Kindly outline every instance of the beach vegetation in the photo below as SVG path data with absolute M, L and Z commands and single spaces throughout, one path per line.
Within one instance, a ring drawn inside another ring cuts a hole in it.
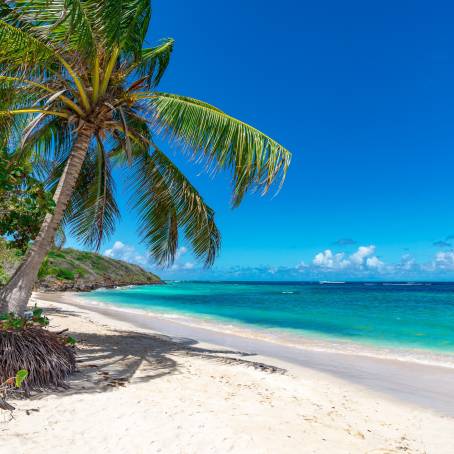
M 19 264 L 22 258 L 22 254 L 20 250 L 16 249 L 11 243 L 0 237 L 0 285 L 4 285 L 9 279 L 9 278 Z
M 48 328 L 49 320 L 43 313 L 42 309 L 36 307 L 28 314 L 21 316 L 11 313 L 0 315 L 0 383 L 5 383 L 18 371 L 27 370 L 26 382 L 22 372 L 18 379 L 23 389 L 27 394 L 32 390 L 39 390 L 53 388 L 66 387 L 65 382 L 67 376 L 75 370 L 75 352 L 74 348 L 75 340 L 71 337 L 59 333 L 51 332 Z
M 37 235 L 46 214 L 52 212 L 55 204 L 51 193 L 47 191 L 43 183 L 33 176 L 32 165 L 28 162 L 19 162 L 4 150 L 0 150 L 0 236 L 9 237 L 13 246 L 24 252 L 27 248 L 30 241 Z
M 57 278 L 65 280 L 74 280 L 75 278 L 75 273 L 65 268 L 57 268 L 55 274 Z
M 2 382 L 0 380 L 0 409 L 5 410 L 12 411 L 15 409 L 12 405 L 7 402 L 7 398 L 10 393 L 12 389 L 19 389 L 22 385 L 28 376 L 28 370 L 22 369 L 17 371 L 15 375 L 8 378 Z
M 119 285 L 150 284 L 162 282 L 158 276 L 143 269 L 136 265 L 97 254 L 93 252 L 80 251 L 70 248 L 52 249 L 42 263 L 38 273 L 38 279 L 34 289 L 51 290 L 56 291 L 76 287 L 76 289 L 82 290 Z M 0 238 L 0 286 L 5 284 L 20 264 L 24 253 L 15 247 L 13 243 Z

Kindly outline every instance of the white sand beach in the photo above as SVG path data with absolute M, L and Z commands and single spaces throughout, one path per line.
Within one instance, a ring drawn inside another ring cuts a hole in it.
M 0 452 L 18 454 L 58 452 L 71 453 L 293 453 L 400 453 L 451 454 L 454 450 L 454 417 L 404 401 L 328 374 L 259 355 L 250 355 L 187 339 L 175 339 L 81 307 L 66 296 L 64 303 L 52 301 L 62 299 L 40 294 L 39 304 L 51 318 L 51 330 L 69 329 L 70 334 L 78 339 L 79 372 L 70 379 L 70 390 L 61 392 L 36 395 L 33 399 L 13 402 L 17 408 L 12 416 L 5 411 L 0 414 Z

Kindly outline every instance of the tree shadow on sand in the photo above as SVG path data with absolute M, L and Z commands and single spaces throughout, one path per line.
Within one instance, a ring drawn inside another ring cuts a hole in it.
M 217 349 L 198 347 L 198 342 L 192 339 L 170 337 L 162 335 L 148 334 L 131 331 L 120 331 L 105 327 L 109 332 L 101 334 L 90 332 L 81 332 L 69 333 L 77 338 L 78 342 L 77 353 L 77 361 L 78 371 L 71 375 L 68 380 L 69 389 L 65 390 L 64 394 L 92 393 L 103 392 L 132 383 L 143 383 L 169 375 L 179 373 L 179 366 L 178 357 L 190 356 L 217 363 L 248 366 L 271 373 L 285 373 L 285 370 L 248 359 L 252 354 L 224 349 Z M 72 316 L 80 316 L 80 313 L 64 310 L 46 309 L 46 316 L 58 315 L 59 317 Z M 35 399 L 49 393 L 34 395 Z

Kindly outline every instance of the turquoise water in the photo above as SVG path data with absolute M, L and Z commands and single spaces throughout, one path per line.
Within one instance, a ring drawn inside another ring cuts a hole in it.
M 370 283 L 325 284 L 315 283 L 269 283 L 261 282 L 249 283 L 215 282 L 171 282 L 161 286 L 146 286 L 109 290 L 99 290 L 83 295 L 84 298 L 131 308 L 147 309 L 154 312 L 169 313 L 220 321 L 249 327 L 327 339 L 343 340 L 392 347 L 427 349 L 454 353 L 454 283 L 420 283 L 416 284 Z

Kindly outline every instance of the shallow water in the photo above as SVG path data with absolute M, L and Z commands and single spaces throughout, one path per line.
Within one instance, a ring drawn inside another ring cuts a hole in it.
M 205 321 L 215 321 L 234 326 L 257 329 L 275 334 L 288 334 L 295 338 L 299 336 L 336 341 L 346 341 L 390 348 L 435 350 L 441 353 L 454 353 L 454 283 L 348 283 L 342 284 L 245 282 L 170 282 L 161 286 L 145 286 L 108 290 L 100 290 L 82 295 L 85 298 L 130 308 L 143 309 L 166 315 L 171 314 L 190 317 Z

